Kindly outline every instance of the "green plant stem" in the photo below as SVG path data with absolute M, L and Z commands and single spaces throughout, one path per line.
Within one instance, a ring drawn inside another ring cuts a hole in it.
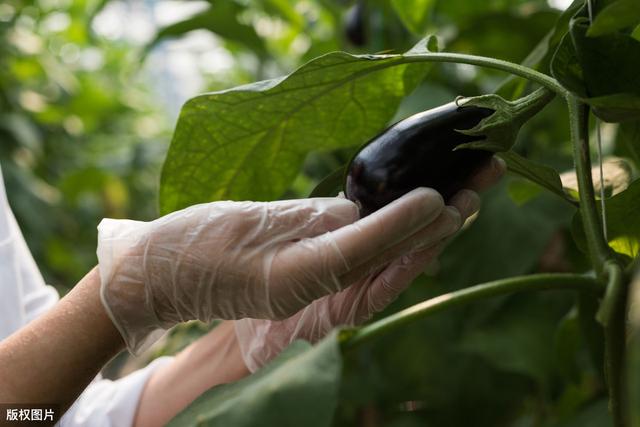
M 377 337 L 392 332 L 405 325 L 414 321 L 450 308 L 459 306 L 482 299 L 517 292 L 537 290 L 576 290 L 596 293 L 602 290 L 602 284 L 590 276 L 572 274 L 538 274 L 532 275 L 515 277 L 489 282 L 442 295 L 423 302 L 353 331 L 342 345 L 344 349 L 356 347 Z
M 566 99 L 569 108 L 571 131 L 580 201 L 580 212 L 592 264 L 601 280 L 607 279 L 605 295 L 596 317 L 604 325 L 605 345 L 605 372 L 609 394 L 609 407 L 616 427 L 626 426 L 623 413 L 624 403 L 624 360 L 625 338 L 626 290 L 623 281 L 624 275 L 621 267 L 614 258 L 605 238 L 596 203 L 595 193 L 592 180 L 589 142 L 588 135 L 588 120 L 589 108 L 572 95 L 567 95 Z
M 608 279 L 605 296 L 602 302 L 597 316 L 599 321 L 604 325 L 605 337 L 605 372 L 609 393 L 609 408 L 612 414 L 615 426 L 626 426 L 624 410 L 625 406 L 625 393 L 626 385 L 624 369 L 625 364 L 626 330 L 626 310 L 627 288 L 624 283 L 624 276 L 620 265 L 612 261 L 606 264 Z
M 514 75 L 522 77 L 539 84 L 547 88 L 557 94 L 563 97 L 567 97 L 570 93 L 557 82 L 554 78 L 525 66 L 506 61 L 493 58 L 471 55 L 452 53 L 441 53 L 430 52 L 426 53 L 409 53 L 402 56 L 401 63 L 424 62 L 437 62 L 460 63 L 485 67 L 507 72 Z
M 587 106 L 572 95 L 567 95 L 566 98 L 569 111 L 571 133 L 580 202 L 580 213 L 582 220 L 591 262 L 599 277 L 603 277 L 605 261 L 610 257 L 609 247 L 603 235 L 602 226 L 596 204 L 595 194 L 592 180 L 588 131 L 588 119 L 589 111 Z

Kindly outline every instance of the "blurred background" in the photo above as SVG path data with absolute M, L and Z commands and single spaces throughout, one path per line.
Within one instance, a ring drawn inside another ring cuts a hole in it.
M 255 2 L 248 0 L 195 1 L 117 0 L 7 0 L 0 5 L 0 158 L 11 204 L 45 279 L 65 293 L 95 262 L 96 225 L 102 217 L 123 217 L 146 220 L 157 216 L 156 198 L 160 169 L 181 104 L 196 94 L 286 74 L 307 60 L 335 49 L 356 52 L 402 52 L 426 33 L 437 34 L 448 50 L 483 54 L 520 62 L 551 26 L 561 8 L 567 7 L 568 0 L 494 0 L 476 3 L 462 0 L 379 1 L 315 0 L 298 1 L 274 0 Z M 500 78 L 465 66 L 440 66 L 398 115 L 441 103 L 460 93 L 474 94 L 494 89 Z M 303 175 L 292 190 L 293 195 L 306 191 L 311 184 Z M 323 167 L 315 168 L 316 175 L 324 173 Z M 319 177 L 309 173 L 311 182 Z

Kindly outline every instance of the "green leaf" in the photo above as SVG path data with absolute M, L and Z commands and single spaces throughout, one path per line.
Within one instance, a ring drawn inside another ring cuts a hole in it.
M 553 169 L 547 166 L 529 160 L 512 151 L 509 151 L 498 154 L 507 164 L 508 171 L 516 174 L 561 197 L 564 200 L 574 203 L 575 202 L 564 190 L 559 174 Z
M 592 107 L 597 116 L 608 122 L 619 122 L 637 119 L 640 115 L 640 73 L 636 72 L 640 65 L 640 42 L 629 35 L 621 33 L 612 33 L 597 37 L 587 37 L 588 19 L 584 17 L 577 17 L 571 21 L 570 32 L 566 35 L 555 53 L 551 66 L 552 74 L 558 81 Z
M 267 366 L 252 375 L 237 382 L 216 387 L 203 394 L 170 422 L 169 427 L 206 426 L 214 426 L 253 427 L 257 424 L 268 426 L 284 426 L 297 427 L 301 426 L 320 427 L 329 426 L 337 403 L 342 369 L 342 358 L 336 333 L 332 333 L 314 347 L 304 341 L 296 341 Z
M 620 93 L 627 93 L 640 94 L 640 75 L 637 71 L 640 64 L 640 42 L 624 34 L 616 33 L 598 37 L 587 37 L 586 33 L 589 27 L 588 18 L 577 18 L 570 24 L 570 32 L 576 52 L 584 73 L 584 80 L 590 97 L 595 97 Z
M 207 9 L 187 19 L 165 27 L 159 30 L 154 38 L 145 48 L 145 52 L 147 52 L 161 41 L 169 38 L 178 37 L 192 31 L 201 29 L 210 31 L 229 41 L 238 43 L 246 47 L 261 56 L 266 55 L 266 49 L 263 41 L 257 34 L 252 26 L 243 24 L 238 21 L 237 16 L 245 8 L 234 1 L 228 1 L 216 1 Z
M 633 258 L 637 256 L 640 248 L 640 202 L 640 180 L 636 180 L 624 191 L 606 200 L 607 231 L 608 243 L 618 253 L 629 256 Z M 574 218 L 572 227 L 575 240 L 579 247 L 586 252 L 586 242 L 582 226 L 582 221 L 580 215 L 576 214 Z M 597 208 L 600 210 L 600 203 Z
M 595 18 L 587 33 L 588 36 L 593 37 L 611 33 L 615 31 L 634 26 L 640 24 L 640 6 L 637 0 L 618 0 L 608 5 L 599 12 Z
M 618 130 L 616 141 L 616 148 L 620 150 L 620 155 L 627 157 L 632 161 L 637 171 L 640 170 L 640 120 L 635 121 L 631 121 L 620 124 Z
M 309 198 L 320 197 L 329 197 L 336 196 L 343 188 L 345 174 L 347 166 L 343 165 L 325 177 L 312 191 L 309 195 Z
M 402 55 L 353 55 L 336 51 L 313 60 L 286 77 L 251 84 L 224 91 L 201 95 L 190 100 L 183 106 L 162 173 L 160 193 L 161 212 L 165 213 L 197 203 L 223 199 L 271 200 L 282 195 L 298 172 L 305 157 L 310 151 L 359 145 L 373 136 L 387 124 L 403 97 L 412 91 L 423 77 L 428 67 L 424 64 L 397 65 Z
M 564 87 L 580 97 L 586 97 L 586 90 L 584 86 L 583 76 L 583 72 L 578 60 L 577 56 L 570 34 L 566 33 L 562 39 L 552 58 L 550 66 L 552 76 L 560 82 Z
M 391 0 L 392 6 L 404 25 L 413 33 L 419 36 L 423 36 L 428 23 L 430 10 L 434 2 L 433 0 Z
M 507 190 L 509 195 L 511 199 L 516 205 L 521 206 L 525 204 L 529 201 L 533 199 L 537 196 L 542 192 L 542 187 L 530 181 L 523 179 L 515 179 L 510 182 Z

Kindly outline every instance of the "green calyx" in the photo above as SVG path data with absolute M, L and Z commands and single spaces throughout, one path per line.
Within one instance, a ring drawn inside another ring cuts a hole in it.
M 480 140 L 460 145 L 455 149 L 479 149 L 496 152 L 508 151 L 514 145 L 518 132 L 522 125 L 536 114 L 555 97 L 555 93 L 546 88 L 542 87 L 528 95 L 513 101 L 508 101 L 497 95 L 493 94 L 467 98 L 459 98 L 455 101 L 460 107 L 467 106 L 473 106 L 492 109 L 494 113 L 480 121 L 476 126 L 470 129 L 457 131 L 466 135 L 484 137 Z

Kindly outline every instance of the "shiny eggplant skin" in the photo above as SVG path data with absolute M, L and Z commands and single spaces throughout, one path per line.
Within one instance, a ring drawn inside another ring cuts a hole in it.
M 470 129 L 494 112 L 490 109 L 477 107 L 458 107 L 454 101 L 442 106 L 413 115 L 393 125 L 368 142 L 352 159 L 347 169 L 345 183 L 345 193 L 347 198 L 358 204 L 362 218 L 370 214 L 417 187 L 430 187 L 438 191 L 446 202 L 466 184 L 470 177 L 491 159 L 493 153 L 485 150 L 462 149 L 453 151 L 456 146 L 481 139 L 476 136 L 469 136 L 456 131 Z

